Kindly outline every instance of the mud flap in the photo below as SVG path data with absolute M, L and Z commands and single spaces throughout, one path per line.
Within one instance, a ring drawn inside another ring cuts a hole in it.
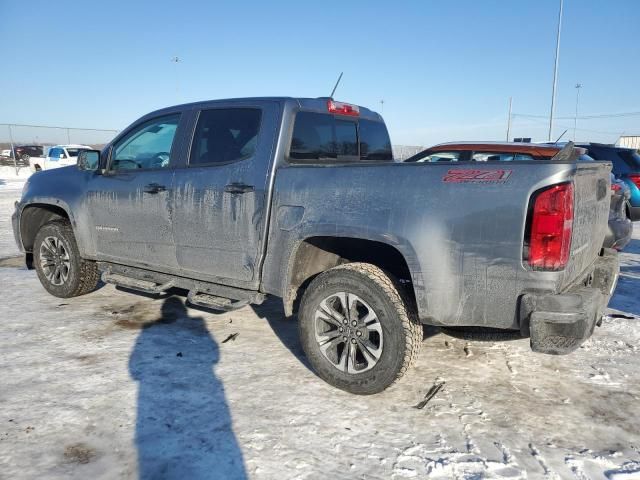
M 531 349 L 536 352 L 560 355 L 572 352 L 591 336 L 596 325 L 600 323 L 604 310 L 615 288 L 619 272 L 619 264 L 617 252 L 605 248 L 596 261 L 592 272 L 583 283 L 589 285 L 574 288 L 563 294 L 525 294 L 521 299 L 520 307 L 521 333 L 530 336 Z
M 559 355 L 572 352 L 591 336 L 595 327 L 601 316 L 606 300 L 600 290 L 591 288 L 584 288 L 568 294 L 560 295 L 532 296 L 526 295 L 523 300 L 524 308 L 530 309 L 529 322 L 530 341 L 532 350 L 536 352 Z

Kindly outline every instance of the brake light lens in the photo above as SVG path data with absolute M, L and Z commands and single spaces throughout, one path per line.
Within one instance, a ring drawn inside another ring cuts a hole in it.
M 629 174 L 628 177 L 636 186 L 637 187 L 640 189 L 640 174 Z
M 568 262 L 570 252 L 574 211 L 573 206 L 574 201 L 573 186 L 570 182 L 550 187 L 537 194 L 532 213 L 528 263 L 535 270 L 562 270 Z
M 329 112 L 331 113 L 350 116 L 359 116 L 359 108 L 358 106 L 336 101 L 330 99 L 327 102 L 327 107 Z
M 613 192 L 617 192 L 621 190 L 621 186 L 620 185 L 616 183 L 612 183 L 611 185 L 611 189 Z

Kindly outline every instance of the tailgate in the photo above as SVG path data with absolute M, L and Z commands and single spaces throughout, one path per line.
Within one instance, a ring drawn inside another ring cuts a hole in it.
M 586 270 L 592 266 L 602 247 L 607 230 L 611 196 L 610 181 L 611 164 L 607 162 L 577 162 L 574 180 L 574 215 L 570 259 L 564 271 L 561 288 L 565 288 L 581 276 Z

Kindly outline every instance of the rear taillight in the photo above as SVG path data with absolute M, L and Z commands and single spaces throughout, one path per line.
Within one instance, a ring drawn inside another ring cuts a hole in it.
M 327 102 L 327 108 L 330 113 L 351 116 L 359 116 L 359 108 L 358 106 L 336 101 L 330 99 Z
M 621 186 L 620 185 L 616 183 L 612 183 L 611 185 L 611 189 L 613 192 L 617 192 L 621 190 Z
M 528 256 L 528 263 L 534 270 L 562 270 L 568 262 L 571 244 L 573 217 L 573 187 L 571 182 L 553 186 L 537 193 L 535 197 L 531 217 Z
M 637 187 L 640 189 L 640 174 L 629 174 L 628 177 L 636 186 Z

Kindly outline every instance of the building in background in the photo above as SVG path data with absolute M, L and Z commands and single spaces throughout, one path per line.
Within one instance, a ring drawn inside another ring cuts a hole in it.
M 616 146 L 636 149 L 640 150 L 640 135 L 624 135 L 619 137 L 619 138 L 616 142 Z

